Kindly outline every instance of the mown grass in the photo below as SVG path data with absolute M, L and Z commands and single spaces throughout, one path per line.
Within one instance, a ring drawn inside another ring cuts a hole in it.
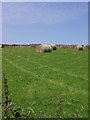
M 59 113 L 60 117 L 64 117 L 68 118 L 75 117 L 88 117 L 88 53 L 87 49 L 86 49 L 82 51 L 74 51 L 74 49 L 66 48 L 58 48 L 57 50 L 50 53 L 36 53 L 34 48 L 3 48 L 2 53 L 2 57 L 3 69 L 5 72 L 8 83 L 10 97 L 15 107 L 19 106 L 24 109 L 25 112 L 27 113 L 29 109 L 32 110 L 32 117 L 43 117 L 47 118 L 48 117 L 52 117 L 56 118 L 58 113 L 57 110 L 59 109 L 58 102 L 58 96 L 61 100 L 60 105 L 61 108 Z

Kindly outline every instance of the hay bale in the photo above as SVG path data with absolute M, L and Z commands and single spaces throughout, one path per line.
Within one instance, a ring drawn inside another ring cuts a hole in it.
M 52 52 L 52 47 L 50 45 L 46 44 L 43 44 L 36 47 L 36 52 Z
M 36 52 L 40 52 L 41 46 L 42 45 L 38 45 L 37 47 L 36 45 Z
M 77 45 L 75 48 L 75 50 L 83 50 L 83 46 L 81 45 Z
M 2 44 L 0 44 L 0 48 L 2 48 Z
M 85 50 L 86 49 L 90 49 L 90 45 L 84 45 Z
M 87 47 L 87 45 L 84 45 L 83 48 L 86 49 Z
M 51 44 L 52 49 L 54 50 L 58 49 L 57 48 L 55 44 Z

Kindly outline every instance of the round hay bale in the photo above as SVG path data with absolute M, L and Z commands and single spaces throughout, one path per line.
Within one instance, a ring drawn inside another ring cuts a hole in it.
M 84 45 L 85 50 L 86 49 L 90 48 L 90 46 L 88 45 Z
M 0 48 L 2 48 L 2 45 L 0 43 Z
M 36 47 L 36 52 L 40 52 L 40 45 L 39 45 L 37 46 Z
M 57 49 L 55 44 L 51 44 L 52 49 L 55 50 Z
M 41 46 L 41 52 L 52 52 L 52 47 L 50 45 L 44 44 L 42 45 Z
M 77 45 L 75 48 L 75 50 L 83 50 L 83 46 L 81 45 Z
M 43 44 L 36 47 L 36 52 L 52 52 L 52 47 L 51 46 L 46 44 Z

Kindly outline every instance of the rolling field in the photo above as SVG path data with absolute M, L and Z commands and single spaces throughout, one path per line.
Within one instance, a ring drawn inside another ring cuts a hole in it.
M 58 48 L 57 50 L 50 53 L 36 53 L 35 49 L 33 48 L 3 48 L 2 51 L 2 66 L 4 71 L 6 75 L 10 97 L 10 98 L 14 104 L 15 109 L 16 108 L 20 106 L 26 114 L 29 110 L 31 113 L 31 117 L 36 117 L 34 118 L 42 117 L 46 118 L 48 117 L 52 117 L 56 118 L 58 116 L 64 118 L 62 117 L 68 118 L 77 117 L 81 117 L 85 118 L 88 117 L 88 50 L 86 49 L 82 51 L 75 51 L 74 49 L 68 48 Z

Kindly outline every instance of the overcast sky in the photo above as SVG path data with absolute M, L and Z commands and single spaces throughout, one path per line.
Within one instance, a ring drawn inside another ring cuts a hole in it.
M 57 43 L 64 44 L 88 44 L 88 3 L 64 3 L 52 3 L 46 2 L 48 3 L 42 3 L 38 2 L 38 3 L 22 2 L 10 3 L 5 3 L 5 1 L 2 5 L 2 22 L 3 20 L 2 27 L 2 41 L 3 43 L 16 44 L 14 43 L 22 44 L 26 44 L 45 43 L 52 43 L 59 44 Z

